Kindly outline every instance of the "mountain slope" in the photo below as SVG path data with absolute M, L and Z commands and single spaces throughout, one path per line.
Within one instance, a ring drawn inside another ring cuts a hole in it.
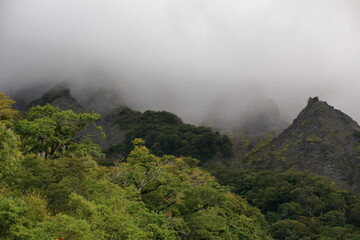
M 112 104 L 109 108 L 105 98 L 107 94 L 102 96 L 97 94 L 93 95 L 91 103 L 97 104 L 86 104 L 84 108 L 70 92 L 70 90 L 66 84 L 61 84 L 47 91 L 41 98 L 34 100 L 30 106 L 50 104 L 58 107 L 63 110 L 72 110 L 77 113 L 92 110 L 95 108 L 106 111 L 99 111 L 103 114 L 98 123 L 102 128 L 107 138 L 103 139 L 101 134 L 94 127 L 90 127 L 84 132 L 79 133 L 81 134 L 90 135 L 95 143 L 101 146 L 104 151 L 108 152 L 108 157 L 117 158 L 120 156 L 126 156 L 130 152 L 133 145 L 132 140 L 136 138 L 143 138 L 151 151 L 159 155 L 191 156 L 199 159 L 205 161 L 217 158 L 222 159 L 231 157 L 233 152 L 231 140 L 226 136 L 214 131 L 210 128 L 183 123 L 179 117 L 172 113 L 164 111 L 146 111 L 142 113 L 121 105 L 117 109 L 111 110 L 115 104 Z M 105 105 L 101 108 L 100 101 Z M 115 98 L 116 102 L 119 99 Z
M 281 171 L 292 170 L 306 171 L 331 178 L 344 187 L 349 187 L 360 192 L 359 174 L 360 164 L 360 141 L 360 127 L 355 121 L 345 114 L 317 98 L 310 98 L 306 107 L 300 113 L 293 123 L 276 138 L 263 148 L 249 153 L 245 161 L 245 165 L 261 169 L 276 169 Z
M 31 102 L 29 108 L 32 107 L 39 105 L 44 106 L 42 105 L 50 104 L 54 106 L 58 107 L 63 110 L 72 110 L 77 113 L 84 112 L 86 111 L 84 107 L 71 95 L 69 88 L 64 84 L 60 84 L 52 88 L 43 94 L 41 98 L 39 98 Z

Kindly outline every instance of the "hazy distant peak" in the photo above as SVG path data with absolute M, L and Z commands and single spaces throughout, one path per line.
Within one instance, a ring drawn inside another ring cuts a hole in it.
M 207 116 L 204 121 L 204 124 L 236 136 L 245 134 L 251 139 L 256 139 L 264 136 L 270 133 L 278 134 L 289 125 L 289 124 L 282 120 L 279 108 L 277 104 L 274 100 L 265 98 L 260 95 L 252 96 L 249 98 L 242 98 L 234 95 L 230 95 L 226 97 L 217 99 L 209 110 Z

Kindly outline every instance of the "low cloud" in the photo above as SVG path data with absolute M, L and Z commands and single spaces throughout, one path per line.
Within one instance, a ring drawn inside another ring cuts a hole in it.
M 360 114 L 358 110 L 360 77 L 360 2 L 356 0 L 304 0 L 300 1 L 264 0 L 121 0 L 58 0 L 54 1 L 40 0 L 2 0 L 0 4 L 0 90 L 18 89 L 40 82 L 48 84 L 68 80 L 74 81 L 79 88 L 91 85 L 121 90 L 124 99 L 131 107 L 141 110 L 152 109 L 159 110 L 163 109 L 175 112 L 188 122 L 201 123 L 219 102 L 218 98 L 228 98 L 220 107 L 224 117 L 238 111 L 243 117 L 253 103 L 254 109 L 261 109 L 257 105 L 270 98 L 278 104 L 283 118 L 289 121 L 305 106 L 308 96 L 318 96 L 360 121 Z M 232 102 L 227 107 L 225 102 Z

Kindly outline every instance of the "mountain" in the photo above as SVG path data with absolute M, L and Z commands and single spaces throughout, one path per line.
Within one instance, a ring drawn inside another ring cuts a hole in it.
M 5 88 L 4 92 L 11 96 L 13 100 L 15 100 L 14 108 L 22 112 L 25 112 L 31 103 L 35 99 L 41 98 L 45 92 L 50 91 L 48 90 L 54 88 L 54 85 L 51 83 L 43 82 L 41 83 L 33 83 L 30 85 L 25 84 L 25 85 L 16 90 L 6 90 Z
M 164 111 L 146 111 L 142 113 L 131 109 L 123 105 L 115 105 L 122 100 L 115 93 L 115 95 L 108 91 L 95 91 L 91 93 L 83 94 L 82 104 L 73 96 L 66 83 L 62 83 L 44 93 L 42 97 L 31 102 L 29 108 L 39 105 L 50 104 L 64 110 L 72 110 L 77 113 L 95 110 L 102 115 L 98 123 L 102 128 L 106 136 L 105 140 L 95 127 L 90 127 L 79 135 L 92 136 L 93 141 L 97 144 L 101 146 L 109 158 L 113 158 L 126 157 L 133 147 L 132 141 L 136 138 L 144 138 L 147 147 L 154 153 L 161 155 L 190 156 L 194 157 L 203 162 L 210 160 L 223 160 L 232 156 L 233 150 L 231 141 L 227 136 L 214 131 L 210 128 L 201 126 L 196 126 L 184 123 L 179 117 L 172 113 Z M 114 103 L 111 103 L 111 99 L 114 99 Z
M 248 99 L 239 100 L 235 95 L 225 96 L 213 102 L 203 122 L 204 125 L 212 127 L 222 132 L 230 134 L 236 138 L 241 137 L 245 135 L 251 141 L 255 141 L 270 133 L 275 135 L 279 134 L 290 125 L 282 119 L 278 106 L 275 101 L 258 96 L 246 96 L 250 98 Z
M 33 117 L 16 119 L 14 123 L 14 130 L 21 134 L 21 149 L 16 144 L 19 140 L 11 129 L 1 128 L 0 133 L 6 141 L 2 141 L 4 167 L 0 168 L 0 180 L 7 184 L 0 195 L 0 208 L 5 209 L 5 216 L 14 216 L 1 234 L 15 240 L 20 233 L 12 230 L 26 229 L 27 239 L 37 239 L 40 229 L 48 238 L 54 235 L 46 224 L 63 236 L 63 222 L 70 222 L 75 229 L 84 229 L 79 234 L 80 238 L 101 226 L 115 224 L 113 228 L 103 228 L 113 236 L 113 229 L 118 229 L 119 223 L 132 217 L 145 221 L 140 227 L 147 226 L 150 212 L 166 219 L 150 219 L 152 223 L 158 223 L 162 233 L 167 221 L 171 224 L 165 229 L 178 231 L 178 238 L 156 237 L 160 239 L 262 239 L 285 239 L 359 239 L 360 207 L 360 198 L 358 194 L 338 188 L 333 182 L 313 174 L 325 176 L 346 188 L 359 191 L 360 127 L 350 117 L 317 98 L 310 98 L 307 105 L 290 126 L 278 136 L 269 134 L 252 143 L 249 137 L 239 138 L 239 145 L 243 146 L 244 157 L 233 165 L 233 145 L 229 137 L 206 127 L 187 124 L 174 114 L 164 111 L 135 111 L 123 105 L 107 113 L 116 103 L 106 110 L 97 124 L 102 126 L 109 138 L 101 139 L 94 128 L 77 133 L 75 141 L 82 140 L 84 135 L 95 134 L 93 139 L 108 155 L 104 158 L 77 158 L 75 154 L 49 159 L 40 154 L 27 155 L 27 150 L 30 144 L 37 146 L 43 139 L 44 133 L 37 136 L 39 123 L 32 125 Z M 96 108 L 103 109 L 96 95 L 88 104 L 77 100 L 66 85 L 58 85 L 33 101 L 29 107 L 50 103 L 60 108 L 83 112 Z M 273 119 L 275 123 L 280 119 L 269 103 L 270 111 L 253 116 L 246 128 L 260 129 Z M 123 216 L 112 208 L 111 202 L 126 204 L 132 199 L 145 208 L 135 213 L 145 213 L 146 217 L 136 215 L 133 211 Z M 35 222 L 31 216 L 34 206 L 43 213 Z M 97 204 L 110 207 L 104 212 L 96 213 Z M 62 118 L 53 120 L 57 127 L 62 125 Z M 225 187 L 220 186 L 209 174 L 213 174 Z M 194 158 L 199 159 L 202 169 L 208 169 L 209 173 L 195 166 L 199 163 Z M 65 154 L 71 148 L 62 148 L 58 153 Z M 57 143 L 60 138 L 55 135 L 50 141 Z M 33 197 L 27 194 L 30 190 L 37 192 Z M 43 128 L 51 136 L 52 128 Z M 46 209 L 59 214 L 48 215 Z M 50 150 L 46 144 L 40 151 Z M 139 137 L 146 141 L 132 141 Z M 134 239 L 145 239 L 137 234 Z M 14 202 L 15 192 L 20 194 Z M 230 194 L 229 189 L 240 196 Z M 244 197 L 254 208 L 246 204 Z M 24 153 L 24 158 L 15 159 Z M 106 94 L 110 103 L 112 97 Z M 90 239 L 99 239 L 94 235 Z M 39 114 L 40 120 L 45 115 Z M 33 130 L 28 135 L 27 129 Z M 118 236 L 122 239 L 125 235 Z
M 256 107 L 250 111 L 246 115 L 245 121 L 239 126 L 237 130 L 242 132 L 252 140 L 257 140 L 265 136 L 270 133 L 276 135 L 280 134 L 283 130 L 289 126 L 289 124 L 283 120 L 282 120 L 280 112 L 277 104 L 273 100 L 269 99 L 267 100 L 263 100 L 260 105 L 255 105 Z
M 203 161 L 211 159 L 218 159 L 220 163 L 230 164 L 231 167 L 239 167 L 285 171 L 290 170 L 304 171 L 327 177 L 336 182 L 344 188 L 360 191 L 360 127 L 355 121 L 345 114 L 317 98 L 310 98 L 307 105 L 289 127 L 276 137 L 275 126 L 279 130 L 282 123 L 277 106 L 273 101 L 264 102 L 261 109 L 254 109 L 250 115 L 239 125 L 239 129 L 232 129 L 230 137 L 232 141 L 226 136 L 205 127 L 199 127 L 184 123 L 176 115 L 166 112 L 159 112 L 147 111 L 143 113 L 132 110 L 124 105 L 110 104 L 113 95 L 116 101 L 120 99 L 108 92 L 102 92 L 98 91 L 81 103 L 71 93 L 65 84 L 61 84 L 47 91 L 42 97 L 31 102 L 30 107 L 49 103 L 64 110 L 70 109 L 78 113 L 102 108 L 102 101 L 105 109 L 99 123 L 108 137 L 104 140 L 95 128 L 88 130 L 87 134 L 94 135 L 93 140 L 103 148 L 111 157 L 126 156 L 132 146 L 131 141 L 135 138 L 144 138 L 149 149 L 159 155 L 165 154 L 193 156 Z M 224 157 L 232 161 L 227 161 Z
M 281 171 L 291 170 L 304 171 L 327 177 L 337 182 L 340 186 L 360 192 L 360 128 L 358 124 L 347 115 L 315 97 L 316 98 L 309 98 L 307 106 L 303 109 L 293 123 L 277 137 L 267 144 L 262 147 L 254 149 L 247 154 L 244 161 L 244 166 L 260 169 L 273 169 Z
M 46 92 L 39 98 L 31 102 L 28 108 L 33 107 L 38 105 L 42 106 L 48 104 L 58 107 L 63 110 L 72 110 L 77 113 L 84 112 L 87 110 L 71 95 L 70 90 L 67 86 L 66 84 L 58 84 L 58 85 Z

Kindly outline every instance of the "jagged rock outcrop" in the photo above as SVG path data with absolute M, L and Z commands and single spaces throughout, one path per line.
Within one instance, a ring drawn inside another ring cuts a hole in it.
M 346 188 L 350 188 L 360 193 L 360 128 L 358 124 L 347 115 L 315 97 L 309 99 L 307 106 L 303 109 L 293 123 L 277 137 L 263 148 L 251 151 L 244 161 L 245 165 L 262 169 L 277 169 L 281 171 L 292 170 L 305 171 L 324 176 L 336 181 L 337 183 Z
M 52 83 L 47 83 L 41 82 L 43 83 L 34 83 L 29 86 L 29 85 L 22 86 L 20 89 L 10 91 L 6 92 L 15 102 L 14 107 L 15 109 L 20 111 L 21 112 L 25 112 L 31 103 L 35 99 L 41 98 L 42 95 L 50 89 L 54 87 Z
M 59 84 L 53 88 L 43 94 L 41 98 L 39 98 L 31 102 L 29 108 L 32 107 L 39 105 L 42 106 L 48 104 L 58 107 L 63 110 L 72 110 L 77 113 L 85 112 L 86 110 L 71 94 L 69 89 L 66 84 Z

